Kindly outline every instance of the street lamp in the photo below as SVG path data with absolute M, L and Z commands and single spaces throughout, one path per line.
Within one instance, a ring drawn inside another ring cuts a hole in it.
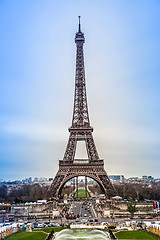
M 62 220 L 63 214 L 61 212 L 60 214 L 61 225 L 62 227 Z

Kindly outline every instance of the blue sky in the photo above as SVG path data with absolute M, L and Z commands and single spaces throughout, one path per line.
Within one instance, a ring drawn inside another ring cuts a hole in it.
M 71 124 L 73 106 L 75 63 L 75 46 L 74 39 L 78 23 L 78 16 L 81 15 L 82 29 L 86 39 L 84 47 L 87 88 L 87 93 L 91 125 L 94 127 L 94 137 L 100 157 L 105 160 L 105 168 L 108 174 L 123 174 L 127 177 L 131 176 L 152 175 L 159 178 L 160 146 L 160 83 L 159 79 L 160 71 L 160 2 L 155 0 L 150 1 L 146 0 L 104 0 L 96 1 L 84 0 L 80 1 L 30 0 L 25 1 L 15 0 L 0 0 L 0 7 L 0 178 L 7 179 L 19 179 L 31 176 L 37 176 L 54 177 L 58 169 L 58 160 L 63 158 L 69 134 L 67 129 Z

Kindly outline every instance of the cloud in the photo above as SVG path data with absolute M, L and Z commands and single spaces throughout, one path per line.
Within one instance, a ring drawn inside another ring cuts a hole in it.
M 52 125 L 47 122 L 42 121 L 36 122 L 33 120 L 32 120 L 14 119 L 16 118 L 5 121 L 6 122 L 2 124 L 1 125 L 1 132 L 9 137 L 22 138 L 28 140 L 48 141 L 49 142 L 54 141 L 55 139 L 58 141 L 62 140 L 62 136 L 64 135 L 64 132 L 61 126 L 57 124 L 52 124 Z

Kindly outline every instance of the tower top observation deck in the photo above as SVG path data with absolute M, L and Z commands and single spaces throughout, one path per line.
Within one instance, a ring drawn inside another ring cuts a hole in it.
M 81 42 L 82 43 L 86 42 L 85 41 L 84 35 L 81 31 L 81 27 L 80 18 L 81 18 L 79 15 L 79 19 L 78 32 L 76 34 L 75 39 L 75 43 L 77 43 L 77 44 Z

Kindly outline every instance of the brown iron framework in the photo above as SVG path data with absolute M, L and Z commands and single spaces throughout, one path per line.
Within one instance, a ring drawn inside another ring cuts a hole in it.
M 58 197 L 61 193 L 63 187 L 66 182 L 72 178 L 79 176 L 86 176 L 91 178 L 95 180 L 101 187 L 106 196 L 108 189 L 113 188 L 112 184 L 104 168 L 104 161 L 99 158 L 94 141 L 92 133 L 93 129 L 90 125 L 88 110 L 87 101 L 86 89 L 85 76 L 84 59 L 83 50 L 83 45 L 85 41 L 84 35 L 81 31 L 80 18 L 79 16 L 79 27 L 75 37 L 75 41 L 77 49 L 76 60 L 75 90 L 74 103 L 72 125 L 69 129 L 70 134 L 63 160 L 59 160 L 59 169 L 50 187 L 50 190 L 53 197 Z M 75 155 L 76 151 L 77 141 L 85 141 L 88 157 L 88 159 L 75 159 Z

